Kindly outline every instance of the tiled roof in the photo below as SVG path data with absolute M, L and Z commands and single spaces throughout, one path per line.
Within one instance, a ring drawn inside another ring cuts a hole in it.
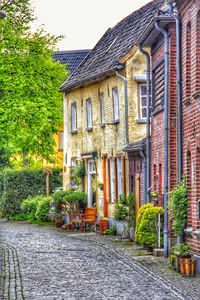
M 90 51 L 91 50 L 71 50 L 69 51 L 58 51 L 54 53 L 53 58 L 54 59 L 61 62 L 63 64 L 68 64 L 68 70 L 69 68 L 70 72 L 71 75 L 80 64 L 83 59 L 87 56 Z
M 63 92 L 72 90 L 73 89 L 96 81 L 109 75 L 114 72 L 116 66 L 120 60 L 122 58 L 128 53 L 135 44 L 138 37 L 149 23 L 152 19 L 160 7 L 164 0 L 155 0 L 150 2 L 146 5 L 131 14 L 125 18 L 112 28 L 108 29 L 93 49 L 86 58 L 75 71 L 71 76 L 68 81 L 63 84 L 60 89 Z
M 145 138 L 141 140 L 140 141 L 131 143 L 124 147 L 123 150 L 123 151 L 128 152 L 138 152 L 143 151 L 145 150 L 146 142 L 146 138 Z

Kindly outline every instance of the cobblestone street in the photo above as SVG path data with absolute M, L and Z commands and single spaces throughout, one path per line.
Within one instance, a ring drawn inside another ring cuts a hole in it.
M 37 300 L 70 299 L 105 299 L 168 300 L 189 299 L 174 290 L 169 286 L 160 278 L 147 271 L 135 262 L 131 260 L 125 255 L 121 255 L 116 251 L 97 242 L 85 239 L 81 240 L 77 234 L 58 231 L 53 228 L 27 224 L 10 222 L 0 222 L 1 243 L 0 250 L 1 257 L 0 266 L 2 275 L 1 278 L 1 299 L 32 299 Z

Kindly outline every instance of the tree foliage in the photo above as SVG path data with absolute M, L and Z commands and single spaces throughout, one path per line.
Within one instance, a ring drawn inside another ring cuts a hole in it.
M 59 39 L 62 38 L 46 33 L 41 27 L 36 33 L 31 33 L 30 28 L 30 24 L 34 19 L 33 11 L 30 0 L 13 0 L 11 4 L 5 7 L 5 10 L 7 15 L 6 19 L 0 20 L 0 144 L 2 148 L 11 153 L 15 153 L 23 155 L 27 158 L 27 154 L 33 155 L 50 161 L 54 152 L 54 142 L 53 133 L 56 133 L 62 123 L 62 96 L 59 92 L 59 87 L 66 78 L 67 74 L 66 67 L 57 62 L 52 59 L 53 52 Z

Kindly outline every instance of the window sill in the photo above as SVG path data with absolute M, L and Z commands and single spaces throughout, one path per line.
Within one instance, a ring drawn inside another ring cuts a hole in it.
M 69 133 L 73 134 L 77 134 L 78 132 L 78 130 L 71 130 L 71 132 Z
M 152 111 L 152 116 L 153 116 L 159 113 L 164 111 L 164 106 L 160 106 L 162 107 L 157 107 L 156 109 Z
M 85 131 L 90 132 L 94 129 L 91 127 L 87 127 L 89 128 L 85 128 Z
M 136 120 L 136 123 L 141 124 L 146 124 L 147 121 L 146 118 L 140 118 Z
M 115 120 L 113 120 L 112 124 L 115 125 L 117 125 L 119 123 L 119 119 Z

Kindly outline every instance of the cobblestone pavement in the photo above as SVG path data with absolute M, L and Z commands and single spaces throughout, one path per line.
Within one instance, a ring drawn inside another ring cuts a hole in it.
M 117 251 L 112 247 L 94 240 L 87 239 L 88 235 L 81 235 L 81 237 L 76 234 L 57 231 L 52 228 L 11 222 L 1 222 L 0 227 L 0 237 L 1 241 L 0 254 L 3 255 L 3 265 L 1 262 L 1 285 L 3 281 L 2 299 L 13 299 L 56 300 L 67 299 L 71 300 L 98 299 L 104 299 L 160 300 L 192 299 L 183 296 L 160 278 L 133 261 L 127 256 Z

